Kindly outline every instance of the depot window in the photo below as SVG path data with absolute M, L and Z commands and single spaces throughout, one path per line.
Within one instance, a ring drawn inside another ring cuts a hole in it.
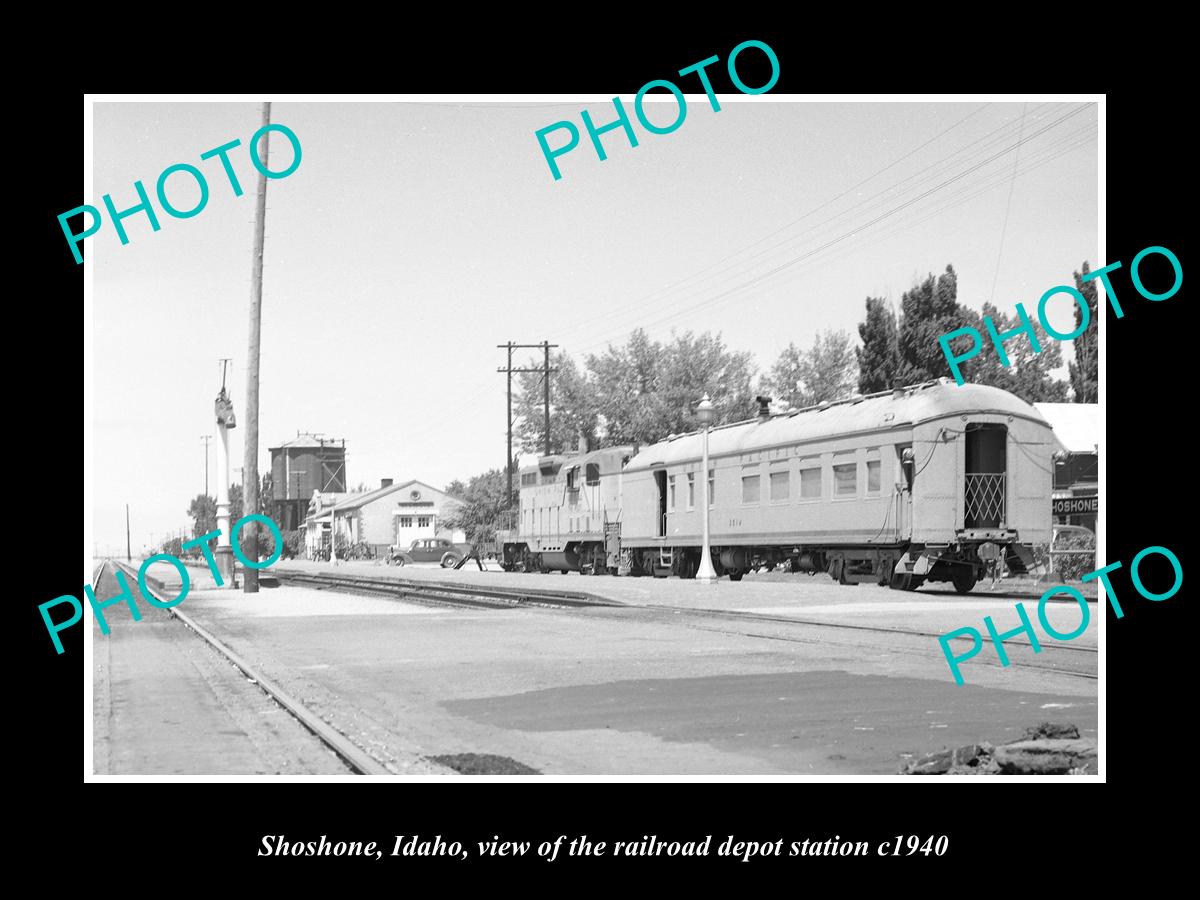
M 413 518 L 410 516 L 404 516 L 399 518 L 399 528 L 411 528 L 413 524 Z
M 760 475 L 758 474 L 757 467 L 744 467 L 742 478 L 742 504 L 756 504 L 760 502 Z
M 833 465 L 834 481 L 834 497 L 853 497 L 857 495 L 857 463 L 846 463 Z
M 417 517 L 417 527 L 422 528 L 427 528 L 431 526 L 432 522 L 432 517 L 426 516 Z

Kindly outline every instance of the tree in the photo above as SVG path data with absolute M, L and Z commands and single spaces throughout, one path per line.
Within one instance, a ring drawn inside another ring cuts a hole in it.
M 684 332 L 665 344 L 651 341 L 642 329 L 637 329 L 626 346 L 610 346 L 602 355 L 590 355 L 586 363 L 597 399 L 596 408 L 603 421 L 605 443 L 609 445 L 625 443 L 652 443 L 669 435 L 695 429 L 694 407 L 706 392 L 715 406 L 715 424 L 747 418 L 751 412 L 753 367 L 752 354 L 727 350 L 719 334 Z
M 936 278 L 931 274 L 902 295 L 898 337 L 900 364 L 898 375 L 900 384 L 909 385 L 931 380 L 948 374 L 948 366 L 937 338 L 962 326 L 964 317 L 963 310 L 957 302 L 957 276 L 952 266 L 947 264 L 945 272 Z
M 458 494 L 462 501 L 442 518 L 442 524 L 451 529 L 461 529 L 471 541 L 485 541 L 493 539 L 503 512 L 508 506 L 506 473 L 504 469 L 493 469 L 471 478 Z M 452 484 L 463 485 L 460 480 Z
M 187 515 L 193 519 L 193 536 L 197 538 L 216 530 L 216 499 L 200 493 L 191 502 L 187 510 Z
M 1004 367 L 982 321 L 984 317 L 990 317 L 997 332 L 1002 334 L 1019 327 L 1022 323 L 1018 314 L 1006 315 L 991 303 L 984 303 L 981 314 L 964 307 L 965 324 L 977 329 L 983 337 L 984 347 L 981 354 L 959 365 L 965 381 L 1002 388 L 1029 402 L 1061 402 L 1067 399 L 1067 383 L 1050 374 L 1062 365 L 1062 353 L 1059 344 L 1047 334 L 1037 321 L 1032 321 L 1041 351 L 1036 353 L 1027 334 L 1021 334 L 1002 343 L 1010 364 Z M 953 353 L 963 353 L 971 343 L 970 335 L 950 341 Z
M 589 447 L 596 445 L 598 421 L 593 388 L 586 375 L 565 352 L 560 352 L 551 358 L 550 390 L 551 410 L 551 453 L 574 451 L 582 434 Z M 544 453 L 545 447 L 545 428 L 543 376 L 540 372 L 523 372 L 518 375 L 518 387 L 514 399 L 514 416 L 520 418 L 515 430 L 518 446 L 526 452 Z M 523 368 L 540 368 L 545 360 L 530 359 Z
M 775 399 L 790 407 L 805 408 L 827 400 L 831 401 L 848 397 L 855 391 L 858 379 L 858 365 L 852 340 L 848 332 L 827 330 L 816 335 L 812 348 L 806 352 L 791 344 L 783 351 L 763 383 L 763 389 Z
M 1015 394 L 1028 402 L 1059 402 L 1067 398 L 1067 384 L 1050 373 L 1062 365 L 1061 347 L 1033 319 L 1033 328 L 1042 349 L 1036 353 L 1028 334 L 1021 334 L 1002 342 L 1010 365 L 1003 365 L 982 319 L 990 318 L 997 332 L 1002 334 L 1023 324 L 1016 312 L 1009 316 L 988 302 L 979 313 L 957 303 L 957 275 L 949 264 L 945 273 L 936 279 L 931 275 L 902 296 L 898 341 L 901 365 L 899 376 L 900 384 L 909 385 L 951 374 L 939 340 L 941 336 L 968 326 L 979 332 L 982 344 L 979 355 L 958 364 L 964 381 L 998 387 Z M 967 334 L 950 339 L 950 351 L 956 355 L 966 354 L 974 345 L 974 336 Z
M 1090 315 L 1088 327 L 1073 342 L 1075 357 L 1068 367 L 1074 403 L 1098 403 L 1098 322 L 1099 314 L 1097 289 L 1095 280 L 1085 282 L 1082 278 L 1090 273 L 1090 266 L 1084 261 L 1081 272 L 1074 272 L 1076 289 L 1084 296 Z M 1082 310 L 1076 303 L 1075 312 L 1075 325 L 1077 329 L 1082 322 Z
M 901 386 L 898 380 L 900 368 L 899 339 L 896 317 L 890 305 L 885 299 L 868 297 L 866 301 L 866 318 L 857 326 L 862 345 L 856 352 L 859 369 L 859 391 L 865 395 Z

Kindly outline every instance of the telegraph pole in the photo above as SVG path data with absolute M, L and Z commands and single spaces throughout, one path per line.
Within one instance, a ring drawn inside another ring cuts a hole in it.
M 543 378 L 544 396 L 545 455 L 549 457 L 551 450 L 550 423 L 550 359 L 549 354 L 550 346 L 548 341 L 543 341 L 544 349 L 544 374 Z
M 257 463 L 258 444 L 259 382 L 263 253 L 264 243 L 267 181 L 265 173 L 269 163 L 269 132 L 264 130 L 257 189 L 249 328 L 249 344 L 247 364 L 247 401 L 243 475 L 243 515 L 258 513 L 259 489 Z M 250 520 L 243 530 L 248 534 L 250 547 L 248 558 L 252 563 L 258 563 L 258 521 Z M 245 593 L 258 593 L 258 570 L 246 565 L 243 583 Z M 262 127 L 270 125 L 270 102 L 264 102 L 262 109 Z
M 204 444 L 205 452 L 205 485 L 204 496 L 209 497 L 209 474 L 208 457 L 209 445 L 212 439 L 213 435 L 202 435 L 200 438 Z
M 543 374 L 544 390 L 545 456 L 550 454 L 549 380 L 551 371 L 549 350 L 560 346 L 549 344 L 548 340 L 537 344 L 517 344 L 510 341 L 505 344 L 496 346 L 507 351 L 507 367 L 498 367 L 497 371 L 507 375 L 507 461 L 508 499 L 510 503 L 513 495 L 513 452 L 512 429 L 513 424 L 512 403 L 512 374 L 517 373 L 539 373 Z M 544 349 L 544 365 L 539 368 L 514 368 L 512 364 L 514 349 Z

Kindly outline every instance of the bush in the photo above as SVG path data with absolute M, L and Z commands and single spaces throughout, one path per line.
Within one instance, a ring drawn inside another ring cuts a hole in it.
M 1078 581 L 1082 575 L 1095 569 L 1095 556 L 1096 544 L 1095 535 L 1072 532 L 1060 534 L 1054 546 L 1055 551 L 1079 551 L 1090 550 L 1092 553 L 1076 552 L 1065 554 L 1056 554 L 1051 565 L 1050 544 L 1035 544 L 1033 548 L 1036 562 L 1040 570 L 1047 573 L 1045 577 L 1062 581 Z
M 296 529 L 283 532 L 284 544 L 284 550 L 282 558 L 286 559 L 299 558 L 303 557 L 306 549 L 305 538 L 305 529 Z

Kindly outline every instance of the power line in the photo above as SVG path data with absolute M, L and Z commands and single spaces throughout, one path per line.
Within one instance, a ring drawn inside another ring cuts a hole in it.
M 957 182 L 1023 144 L 1037 137 L 1083 111 L 1088 106 L 1082 105 L 1051 123 L 1039 129 L 1030 135 L 941 182 L 933 187 L 860 225 L 829 240 L 810 251 L 803 253 L 760 274 L 739 285 L 640 327 L 652 327 L 712 305 L 729 296 L 753 286 L 833 245 L 837 244 L 910 207 L 921 200 Z M 607 337 L 594 344 L 586 346 L 582 350 L 595 349 L 611 341 L 611 337 Z
M 996 286 L 1001 264 L 1003 248 L 1011 207 L 1020 155 L 1020 148 L 1019 143 L 1014 155 L 1013 169 L 1002 228 L 998 246 L 997 259 L 989 302 L 994 303 Z M 1023 132 L 1027 104 L 1023 104 L 1021 113 L 1019 134 Z
M 661 294 L 669 293 L 714 268 L 796 225 L 897 165 L 961 125 L 990 104 L 985 103 L 933 137 L 847 189 L 808 211 L 798 218 L 781 226 L 735 252 L 672 284 L 608 311 L 600 318 L 610 318 L 627 310 L 639 307 L 647 301 Z M 592 318 L 584 325 L 568 327 L 568 331 L 594 326 L 596 319 Z M 884 193 L 894 188 L 884 188 Z

